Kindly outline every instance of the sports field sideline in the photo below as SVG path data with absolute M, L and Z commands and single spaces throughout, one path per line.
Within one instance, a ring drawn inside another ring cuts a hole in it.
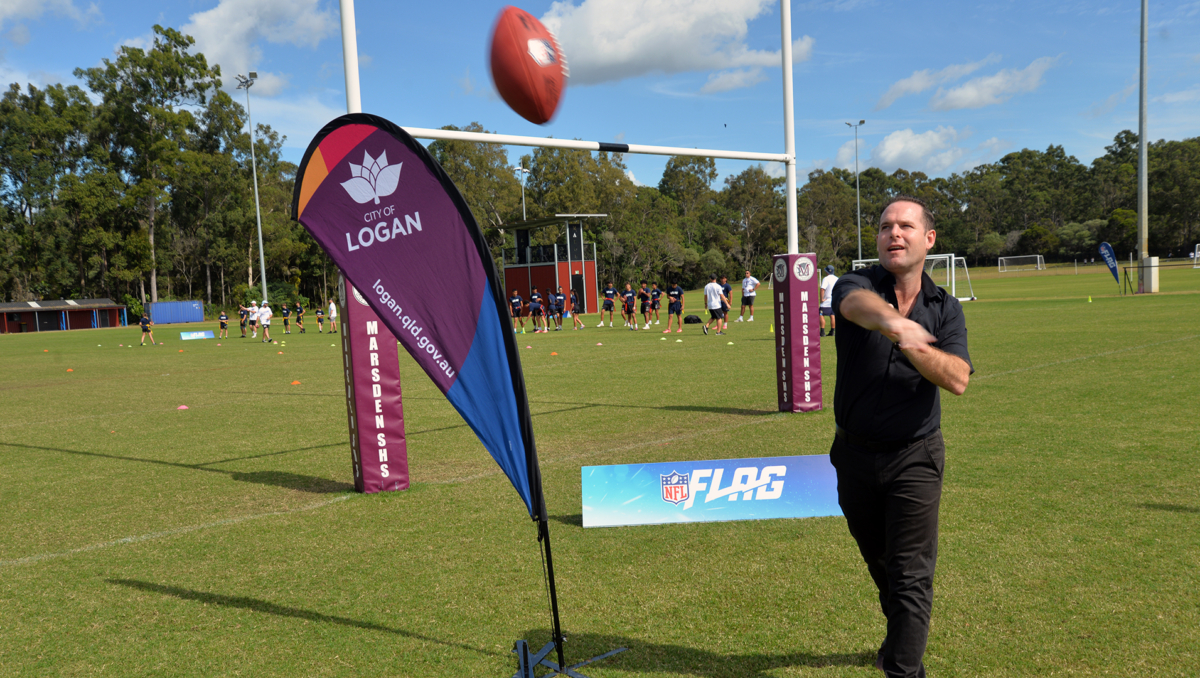
M 306 335 L 278 335 L 280 346 L 239 339 L 180 342 L 178 333 L 198 326 L 155 327 L 161 346 L 138 347 L 138 328 L 0 336 L 0 675 L 509 676 L 513 671 L 512 641 L 547 642 L 550 627 L 534 528 L 508 481 L 445 399 L 401 352 L 411 491 L 366 497 L 352 493 L 338 335 L 316 334 L 314 323 Z M 947 465 L 933 623 L 926 663 L 934 676 L 1194 676 L 1200 664 L 1200 607 L 1196 593 L 1200 547 L 1200 423 L 1200 269 L 1162 269 L 1162 295 L 1122 297 L 1109 274 L 980 276 L 966 310 L 975 374 L 964 397 L 943 396 Z M 589 676 L 878 676 L 872 662 L 884 630 L 873 588 L 841 518 L 582 529 L 579 468 L 583 465 L 827 453 L 831 437 L 835 358 L 831 339 L 822 340 L 826 410 L 808 415 L 777 414 L 769 309 L 760 308 L 754 323 L 733 323 L 727 337 L 703 336 L 694 324 L 680 334 L 617 328 L 588 329 L 519 336 L 547 495 L 569 663 L 624 645 L 632 650 L 585 669 Z M 700 314 L 700 293 L 690 292 L 686 312 Z

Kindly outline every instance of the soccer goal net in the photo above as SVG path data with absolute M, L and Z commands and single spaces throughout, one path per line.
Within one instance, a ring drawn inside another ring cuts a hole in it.
M 924 270 L 937 285 L 949 290 L 952 295 L 961 301 L 976 300 L 973 289 L 966 260 L 953 254 L 931 254 L 926 257 Z M 852 267 L 854 271 L 863 268 L 879 263 L 878 259 L 853 260 Z M 959 283 L 965 283 L 965 290 L 968 296 L 959 296 L 957 292 Z
M 999 273 L 1032 270 L 1045 270 L 1045 266 L 1043 255 L 1028 255 L 1020 256 L 1000 257 L 998 261 Z

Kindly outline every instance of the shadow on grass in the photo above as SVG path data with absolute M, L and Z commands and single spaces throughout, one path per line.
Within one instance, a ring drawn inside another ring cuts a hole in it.
M 439 639 L 417 633 L 380 624 L 331 615 L 301 608 L 289 607 L 250 597 L 225 595 L 181 588 L 128 579 L 106 579 L 107 582 L 147 592 L 210 605 L 249 610 L 262 613 L 305 620 L 313 622 L 333 624 L 371 631 L 383 632 L 417 640 L 456 648 L 491 656 L 500 656 L 500 653 L 459 643 Z
M 640 639 L 615 635 L 582 633 L 568 634 L 564 647 L 566 663 L 570 666 L 623 646 L 629 650 L 576 670 L 586 675 L 593 666 L 633 673 L 674 674 L 712 678 L 768 678 L 769 673 L 781 668 L 801 667 L 820 668 L 838 666 L 873 667 L 876 656 L 876 649 L 853 653 L 817 654 L 800 650 L 780 653 L 723 654 L 698 648 L 648 642 Z M 531 649 L 539 649 L 550 639 L 550 631 L 543 629 L 527 631 L 524 637 L 530 640 Z M 549 658 L 557 662 L 553 650 Z
M 582 403 L 551 401 L 531 401 L 531 404 L 544 404 L 571 405 L 572 407 L 544 412 L 533 413 L 533 417 L 590 408 L 619 408 L 643 410 L 654 409 L 667 411 L 741 415 L 742 416 L 761 416 L 777 414 L 778 410 L 764 410 L 729 407 L 721 407 L 697 405 L 668 405 L 660 406 L 640 404 L 605 403 Z
M 582 514 L 571 514 L 569 515 L 565 515 L 549 516 L 550 519 L 564 525 L 582 527 Z
M 1200 508 L 1185 505 L 1161 503 L 1144 503 L 1139 505 L 1141 508 L 1178 513 L 1187 513 L 1200 514 Z
M 76 455 L 173 467 L 227 475 L 235 481 L 246 482 L 314 493 L 338 493 L 352 491 L 354 485 L 329 479 L 275 471 L 264 471 L 243 473 L 212 468 L 210 466 L 232 462 L 256 459 L 336 446 L 343 443 L 334 443 L 227 459 L 201 464 L 188 464 L 168 461 L 61 448 L 44 447 L 5 442 L 0 442 L 0 446 L 23 449 L 48 451 Z

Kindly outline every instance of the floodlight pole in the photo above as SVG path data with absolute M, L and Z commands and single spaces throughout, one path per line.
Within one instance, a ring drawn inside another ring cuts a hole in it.
M 790 5 L 790 0 L 780 0 L 782 43 L 781 47 L 784 108 L 785 159 L 785 198 L 787 222 L 788 254 L 799 254 L 797 205 L 793 83 L 792 60 L 792 39 Z
M 246 89 L 248 123 L 250 130 L 251 143 L 250 147 L 252 159 L 252 171 L 255 201 L 258 240 L 260 259 L 260 274 L 262 290 L 262 298 L 264 303 L 268 300 L 267 285 L 265 273 L 265 258 L 264 254 L 257 177 L 255 151 L 255 138 L 250 105 L 250 88 L 255 80 L 256 72 L 250 72 L 250 77 L 244 77 L 240 75 L 235 76 L 239 83 L 237 89 Z
M 865 120 L 861 120 L 857 125 L 847 122 L 846 125 L 854 128 L 855 136 L 855 167 L 856 189 L 857 231 L 858 229 L 858 259 L 862 260 L 861 204 L 860 197 L 859 171 L 858 156 L 857 129 L 865 123 Z
M 522 173 L 521 181 L 522 195 L 522 219 L 523 221 L 527 220 L 526 212 L 525 193 L 525 182 L 530 170 L 519 166 L 515 166 L 510 168 L 514 171 Z
M 1148 184 L 1147 173 L 1148 169 L 1147 146 L 1147 53 L 1148 31 L 1148 0 L 1142 0 L 1141 6 L 1139 114 L 1138 181 L 1138 225 L 1139 293 L 1145 290 L 1145 265 L 1148 255 Z

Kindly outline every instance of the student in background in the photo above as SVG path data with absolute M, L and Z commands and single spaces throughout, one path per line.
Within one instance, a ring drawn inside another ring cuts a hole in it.
M 659 320 L 660 298 L 663 292 L 659 287 L 657 282 L 652 282 L 652 288 L 650 292 L 651 296 L 651 312 L 654 318 L 654 324 L 656 325 L 660 324 Z
M 742 291 L 741 308 L 737 322 L 743 322 L 743 316 L 748 306 L 750 310 L 749 321 L 754 321 L 754 304 L 756 297 L 756 291 L 760 284 L 760 281 L 752 276 L 750 271 L 746 269 L 745 276 L 742 281 Z
M 603 291 L 604 300 L 600 314 L 600 322 L 596 327 L 603 327 L 603 315 L 606 310 L 609 314 L 609 327 L 613 327 L 613 313 L 614 307 L 618 293 L 611 280 Z
M 257 327 L 259 316 L 259 307 L 256 301 L 251 301 L 251 304 L 249 308 L 249 324 L 251 332 L 251 338 L 257 338 Z
M 645 280 L 641 281 L 637 296 L 640 306 L 639 310 L 645 321 L 645 326 L 641 329 L 649 329 L 650 323 L 650 309 L 651 295 Z
M 280 314 L 283 322 L 284 334 L 291 334 L 289 326 L 290 311 L 287 303 L 282 303 Z
M 529 305 L 530 315 L 535 328 L 534 333 L 539 333 L 544 332 L 545 314 L 542 295 L 538 291 L 538 287 L 532 287 Z
M 155 344 L 152 332 L 153 323 L 145 312 L 143 312 L 140 323 L 142 334 L 141 345 L 144 346 L 147 335 L 150 339 L 151 346 Z
M 334 300 L 330 298 L 329 303 L 329 311 L 328 316 L 330 324 L 330 333 L 333 334 L 337 333 L 337 307 Z
M 561 331 L 563 315 L 566 309 L 566 302 L 567 298 L 563 291 L 563 287 L 559 286 L 556 293 L 553 295 L 554 303 L 554 317 L 556 324 L 556 331 Z
M 571 311 L 571 315 L 573 319 L 573 330 L 584 329 L 584 324 L 582 318 L 582 308 L 576 292 L 572 290 L 570 295 Z
M 671 333 L 672 317 L 677 321 L 678 327 L 676 330 L 677 333 L 684 331 L 682 327 L 683 323 L 682 317 L 684 302 L 684 291 L 677 283 L 673 283 L 667 290 L 668 304 L 668 327 L 663 333 Z
M 305 313 L 305 310 L 300 302 L 296 302 L 294 312 L 295 314 L 296 324 L 300 334 L 306 333 L 303 323 L 303 317 Z
M 228 338 L 228 323 L 229 317 L 223 309 L 218 316 L 219 324 L 219 338 Z
M 631 284 L 627 283 L 625 286 L 625 290 L 622 294 L 623 302 L 623 315 L 626 319 L 626 327 L 629 327 L 631 331 L 639 328 L 637 323 L 635 311 L 636 309 L 636 301 L 637 295 L 632 289 Z
M 509 297 L 510 310 L 513 326 L 513 332 L 517 333 L 517 325 L 519 320 L 521 328 L 521 333 L 524 334 L 524 319 L 522 315 L 524 304 L 523 298 L 519 295 L 518 291 L 514 289 L 510 298 Z
M 323 331 L 325 315 L 324 311 L 319 305 L 315 312 L 316 319 L 318 324 L 318 332 L 322 333 Z
M 264 334 L 263 343 L 271 343 L 271 339 L 269 335 L 269 331 L 273 312 L 269 306 L 268 301 L 264 299 L 258 313 L 259 323 Z
M 241 338 L 246 338 L 249 310 L 248 308 L 239 304 L 239 314 L 241 334 Z

